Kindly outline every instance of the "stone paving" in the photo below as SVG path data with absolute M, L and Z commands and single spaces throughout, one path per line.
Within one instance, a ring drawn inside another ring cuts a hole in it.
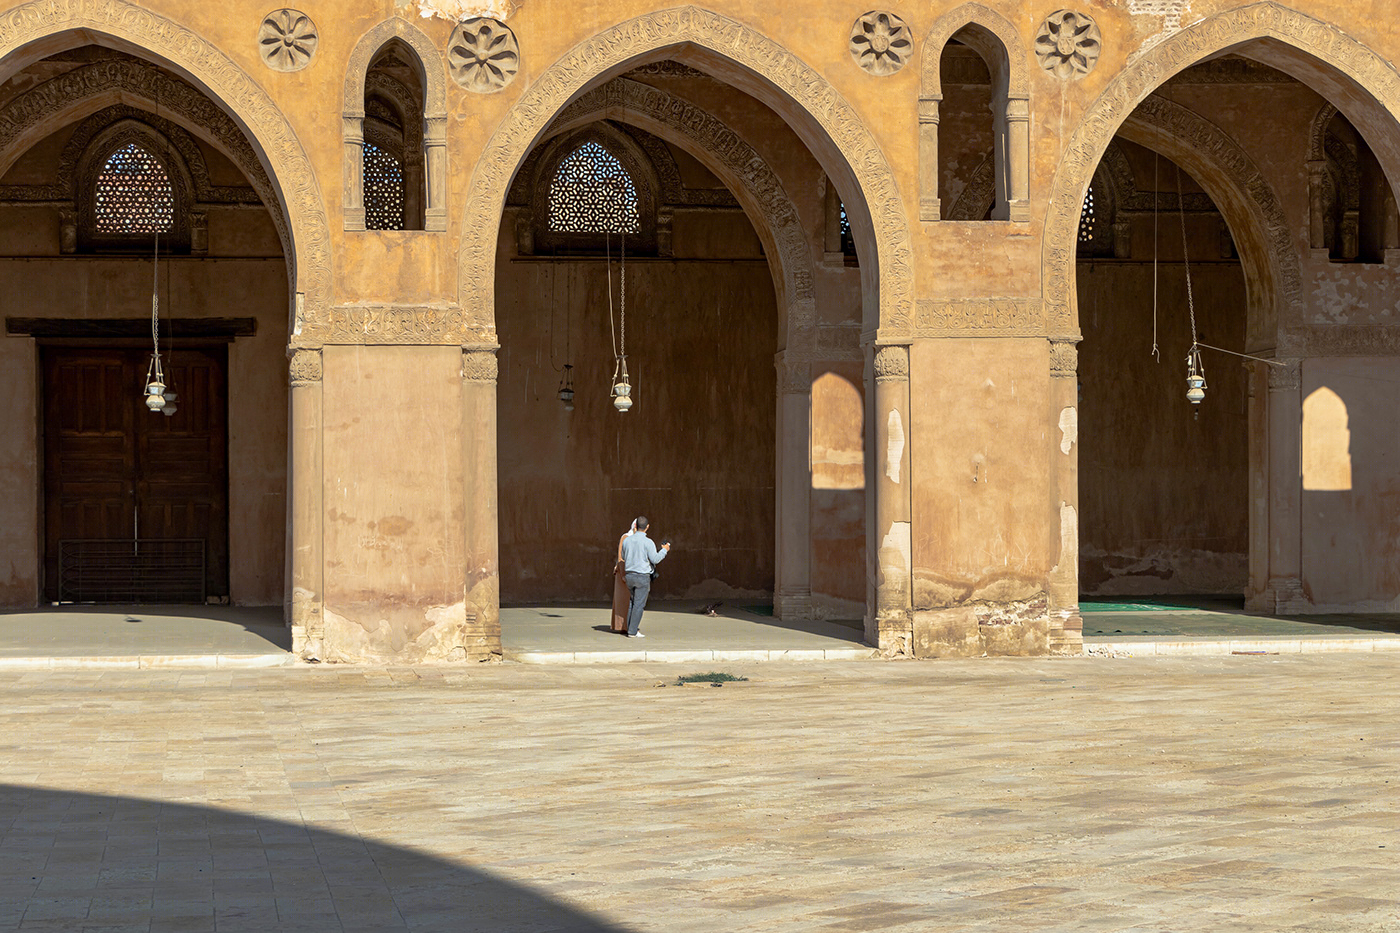
M 266 670 L 0 672 L 0 930 L 97 931 L 962 931 L 1331 931 L 1392 933 L 1400 928 L 1400 696 L 1393 653 L 1306 656 L 728 664 L 750 681 L 718 688 L 666 686 L 688 667 L 672 664 L 534 667 L 506 663 L 412 670 L 299 666 Z

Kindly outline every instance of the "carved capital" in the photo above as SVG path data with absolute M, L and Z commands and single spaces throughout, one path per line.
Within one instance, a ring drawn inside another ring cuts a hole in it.
M 920 98 L 918 102 L 918 123 L 938 125 L 940 121 L 940 103 L 942 99 L 942 95 L 933 96 Z
M 1299 389 L 1301 384 L 1301 361 L 1297 359 L 1276 360 L 1279 365 L 1269 365 L 1268 370 L 1269 387 L 1271 391 L 1295 391 Z
M 1074 377 L 1077 373 L 1077 340 L 1065 340 L 1051 339 L 1050 344 L 1050 367 L 1052 376 L 1059 377 Z
M 909 380 L 909 347 L 905 345 L 890 345 L 876 348 L 874 356 L 874 371 L 877 382 L 883 383 L 905 381 Z
M 804 360 L 796 361 L 778 360 L 777 365 L 778 391 L 783 395 L 802 395 L 810 393 L 812 383 L 810 363 Z
M 498 364 L 496 356 L 496 347 L 463 347 L 462 376 L 464 381 L 478 383 L 496 383 L 498 376 Z
M 322 381 L 323 371 L 321 350 L 300 348 L 293 351 L 289 364 L 289 377 L 291 386 L 296 387 L 308 386 Z

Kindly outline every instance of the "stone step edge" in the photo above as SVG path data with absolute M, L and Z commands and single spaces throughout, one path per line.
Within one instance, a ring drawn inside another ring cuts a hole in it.
M 1122 657 L 1305 654 L 1391 651 L 1400 651 L 1400 638 L 1370 638 L 1362 636 L 1306 639 L 1282 638 L 1154 641 L 1150 642 L 1084 640 L 1084 655 L 1092 657 L 1097 656 Z
M 201 655 L 101 656 L 0 657 L 0 671 L 81 670 L 95 669 L 103 670 L 212 669 L 248 669 L 282 667 L 299 663 L 299 659 L 288 652 L 274 654 L 250 655 Z
M 506 650 L 504 660 L 527 664 L 608 664 L 653 662 L 676 663 L 695 663 L 757 661 L 780 661 L 867 660 L 879 658 L 877 649 L 863 647 L 850 649 L 720 649 L 620 651 L 589 651 L 567 652 Z

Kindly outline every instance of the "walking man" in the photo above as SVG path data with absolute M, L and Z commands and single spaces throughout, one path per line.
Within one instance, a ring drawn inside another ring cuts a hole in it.
M 636 532 L 622 542 L 625 581 L 630 595 L 627 637 L 645 637 L 639 630 L 640 621 L 648 599 L 654 567 L 668 556 L 671 545 L 667 542 L 659 550 L 647 535 L 648 519 L 643 516 L 636 518 L 635 527 Z

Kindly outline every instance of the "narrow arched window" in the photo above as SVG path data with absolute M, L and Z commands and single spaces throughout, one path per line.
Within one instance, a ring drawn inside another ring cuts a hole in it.
M 175 198 L 170 176 L 159 160 L 145 149 L 133 142 L 113 151 L 101 167 L 95 179 L 93 213 L 95 231 L 100 235 L 122 237 L 150 235 L 173 232 L 175 217 Z
M 856 256 L 856 249 L 849 218 L 844 203 L 840 203 L 839 207 L 841 252 L 848 256 Z
M 387 151 L 367 141 L 364 146 L 363 167 L 365 222 L 366 230 L 404 230 L 405 198 L 404 171 L 402 162 Z
M 551 232 L 569 234 L 635 234 L 641 231 L 640 204 L 636 184 L 620 161 L 597 142 L 588 140 L 561 161 L 550 185 L 548 204 L 548 227 Z

